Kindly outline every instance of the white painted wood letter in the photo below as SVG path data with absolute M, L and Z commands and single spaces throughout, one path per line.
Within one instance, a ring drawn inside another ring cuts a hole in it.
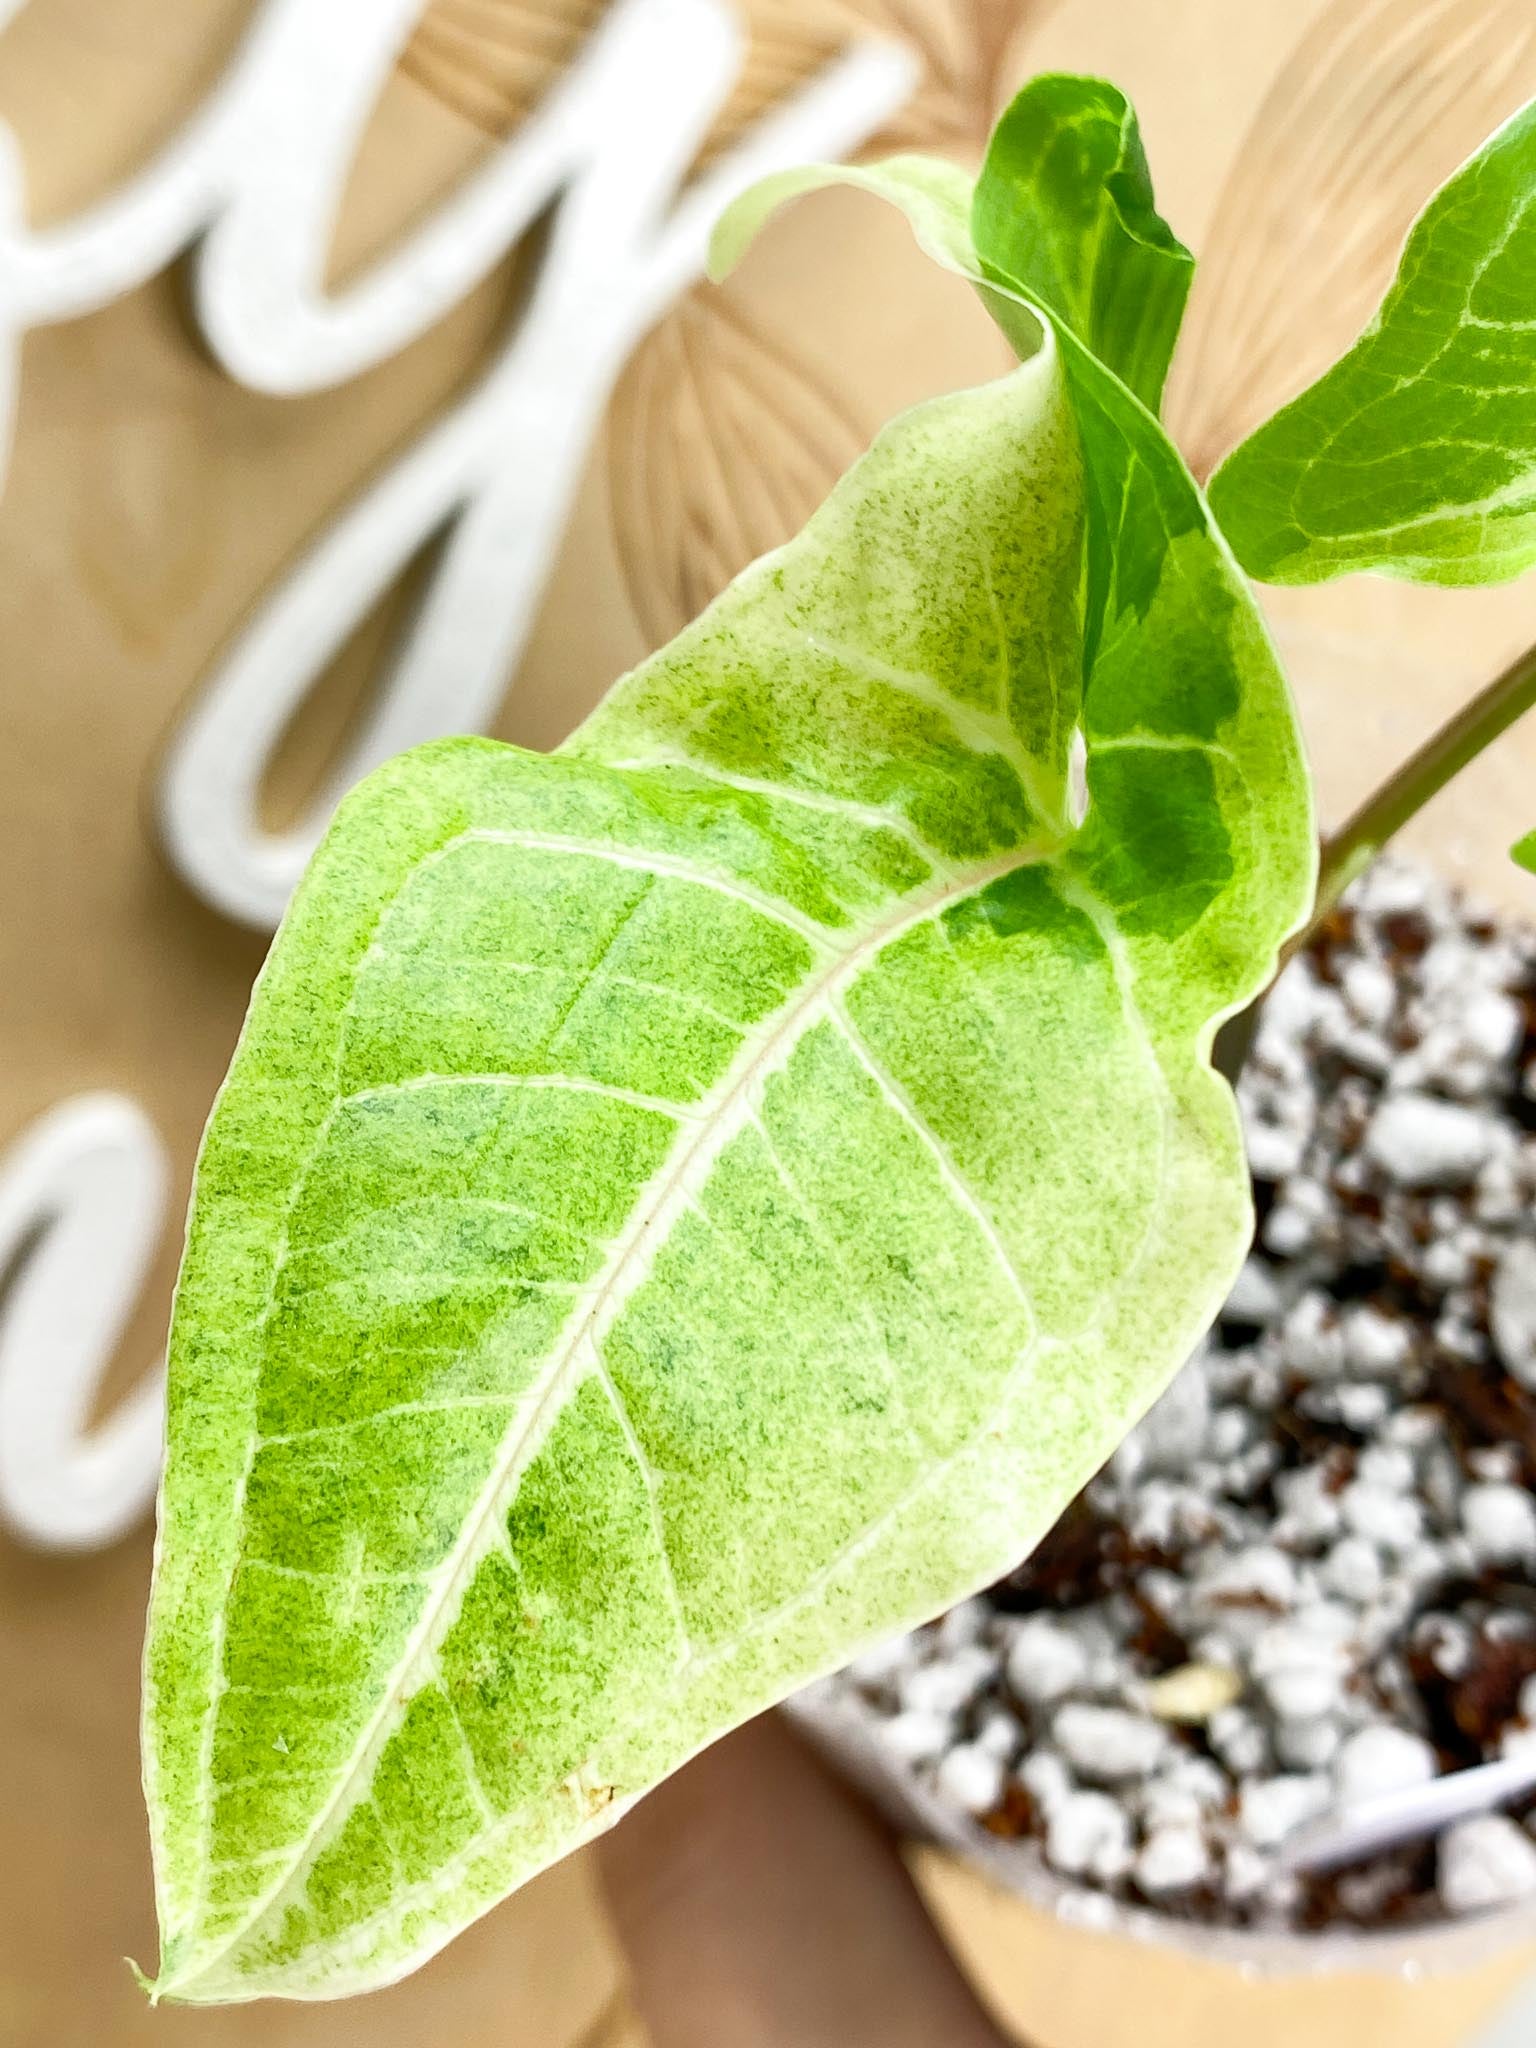
M 0 1161 L 0 1269 L 13 1268 L 0 1317 L 0 1516 L 15 1534 L 52 1549 L 96 1548 L 114 1540 L 137 1520 L 153 1497 L 161 1464 L 163 1367 L 158 1364 L 102 1425 L 86 1431 L 92 1404 L 161 1237 L 167 1209 L 168 1165 L 159 1137 L 141 1110 L 122 1095 L 92 1094 L 64 1101 L 36 1120 Z

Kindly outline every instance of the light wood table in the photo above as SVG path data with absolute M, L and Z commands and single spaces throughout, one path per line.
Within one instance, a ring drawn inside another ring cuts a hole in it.
M 241 613 L 356 486 L 444 405 L 494 346 L 516 293 L 509 268 L 393 361 L 324 397 L 278 402 L 246 394 L 214 370 L 189 336 L 176 277 L 26 343 L 15 463 L 0 513 L 7 672 L 0 765 L 1 1144 L 60 1095 L 105 1084 L 137 1095 L 169 1139 L 181 1190 L 263 943 L 197 905 L 161 863 L 144 820 L 161 740 Z M 744 0 L 755 41 L 735 120 L 806 72 L 858 18 L 916 38 L 927 74 L 894 139 L 974 155 L 995 93 L 1029 69 L 1063 65 L 1113 74 L 1137 98 L 1167 212 L 1209 260 L 1171 400 L 1175 425 L 1202 465 L 1341 344 L 1368 309 L 1415 202 L 1536 79 L 1530 0 L 800 0 Z M 0 2041 L 7 2048 L 491 2048 L 637 2048 L 611 1948 L 579 1860 L 529 1887 L 408 1984 L 345 2007 L 150 2012 L 118 1958 L 153 1951 L 135 1748 L 137 1660 L 150 1546 L 143 1533 L 102 1556 L 45 1560 L 0 1540 Z M 964 294 L 931 276 L 894 220 L 842 194 L 792 215 L 723 294 L 697 294 L 646 343 L 616 396 L 502 730 L 532 745 L 555 741 L 610 678 L 699 604 L 747 548 L 768 545 L 885 415 L 910 398 L 999 368 L 1001 348 Z M 926 1859 L 924 1881 L 1001 2013 L 1045 2048 L 1451 2047 L 1514 1983 L 1519 1958 L 1445 1984 L 1249 1984 L 1231 1973 L 1049 1927 L 963 1871 Z M 247 0 L 33 0 L 0 39 L 0 110 L 20 134 L 34 219 L 66 215 L 122 174 L 179 121 L 229 55 Z M 523 114 L 599 8 L 597 0 L 436 0 L 380 105 L 338 230 L 337 270 L 363 260 L 484 156 Z M 1278 605 L 1329 812 L 1532 629 L 1530 590 L 1473 598 L 1357 585 Z M 1443 861 L 1513 902 L 1523 888 L 1501 851 L 1534 817 L 1536 734 L 1520 734 L 1440 806 L 1419 835 Z M 270 793 L 274 815 L 295 809 L 352 715 L 404 599 L 361 630 L 291 734 Z M 170 1234 L 120 1358 L 124 1384 L 161 1343 L 175 1249 Z M 756 441 L 738 425 L 746 389 L 770 395 L 780 427 Z

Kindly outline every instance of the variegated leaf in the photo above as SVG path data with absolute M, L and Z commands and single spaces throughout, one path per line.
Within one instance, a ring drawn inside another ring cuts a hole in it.
M 196 2001 L 362 1990 L 410 1969 L 506 1891 L 599 1829 L 702 1744 L 874 1639 L 922 1619 L 1015 1564 L 1163 1386 L 1225 1295 L 1251 1228 L 1236 1110 L 1208 1060 L 1216 1023 L 1258 990 L 1309 899 L 1314 844 L 1290 701 L 1248 594 L 1159 426 L 1069 332 L 1041 323 L 992 219 L 984 265 L 970 246 L 966 182 L 909 168 L 888 183 L 925 213 L 929 241 L 979 280 L 1031 356 L 1003 381 L 921 406 L 891 425 L 789 546 L 757 563 L 548 758 L 478 740 L 434 744 L 383 768 L 345 802 L 279 936 L 204 1145 L 172 1338 L 169 1453 L 146 1669 L 146 1761 L 163 1937 L 159 1994 Z

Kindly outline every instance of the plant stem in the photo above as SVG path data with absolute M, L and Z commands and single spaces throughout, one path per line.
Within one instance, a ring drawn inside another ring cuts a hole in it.
M 1345 890 L 1390 839 L 1461 770 L 1536 704 L 1536 647 L 1531 646 L 1457 712 L 1322 844 L 1317 896 L 1309 922 L 1282 948 L 1276 974 L 1312 939 Z M 1227 1021 L 1217 1036 L 1213 1054 L 1215 1067 L 1234 1085 L 1251 1048 L 1266 990 L 1245 1010 Z
M 1536 703 L 1536 645 L 1520 655 L 1434 734 L 1323 843 L 1316 907 L 1307 931 L 1298 937 L 1291 950 L 1303 945 L 1343 892 L 1391 838 L 1456 775 Z

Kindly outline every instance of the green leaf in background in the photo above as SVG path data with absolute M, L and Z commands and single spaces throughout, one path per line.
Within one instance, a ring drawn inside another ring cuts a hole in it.
M 1536 108 L 1535 103 L 1514 116 L 1435 196 L 1410 233 L 1398 275 L 1371 327 L 1336 365 L 1238 447 L 1214 473 L 1211 503 L 1243 567 L 1266 582 L 1302 584 L 1366 569 L 1452 586 L 1509 580 L 1536 563 Z
M 1511 849 L 1511 856 L 1519 865 L 1536 875 L 1536 830 L 1522 837 Z
M 1192 282 L 1195 261 L 1158 213 L 1136 116 L 1125 96 L 1103 80 L 1048 73 L 1025 85 L 1003 116 L 991 140 L 970 219 L 975 245 L 982 253 L 1007 247 L 1012 276 L 1151 411 L 1156 413 Z
M 703 1744 L 875 1639 L 924 1619 L 1016 1563 L 1161 1389 L 1213 1315 L 1244 1253 L 1251 1221 L 1236 1113 L 1207 1060 L 1216 1023 L 1256 993 L 1309 901 L 1314 839 L 1291 704 L 1249 597 L 1155 422 L 1069 335 L 1061 344 L 1009 292 L 992 295 L 1035 353 L 1000 383 L 923 405 L 890 425 L 794 543 L 750 569 L 551 757 L 470 739 L 423 748 L 382 769 L 345 803 L 280 932 L 203 1148 L 172 1337 L 169 1450 L 146 1670 L 145 1748 L 163 1940 L 159 1994 L 196 2001 L 359 1991 L 408 1971 L 519 1882 L 593 1834 Z M 907 173 L 933 241 L 974 274 L 963 190 Z

